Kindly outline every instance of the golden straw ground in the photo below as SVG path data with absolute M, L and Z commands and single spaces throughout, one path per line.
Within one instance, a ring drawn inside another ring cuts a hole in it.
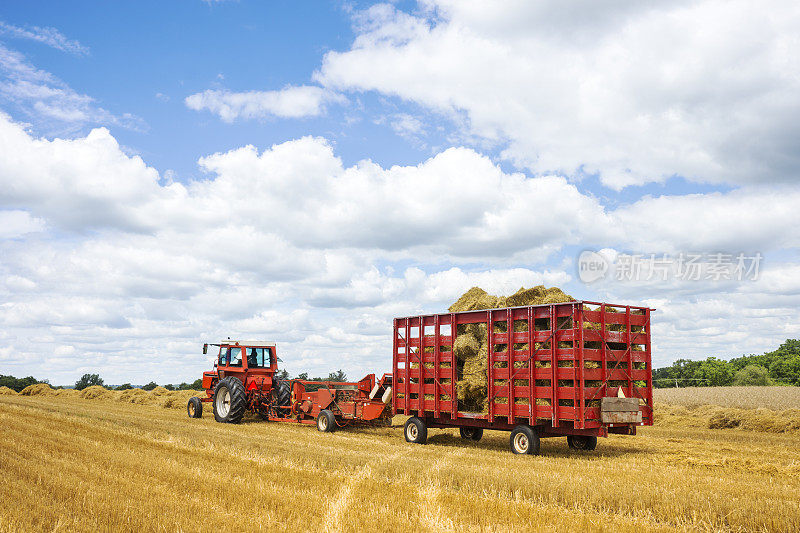
M 515 456 L 508 451 L 508 433 L 489 431 L 479 443 L 462 441 L 453 430 L 432 430 L 428 446 L 405 444 L 399 428 L 352 429 L 331 434 L 318 433 L 313 427 L 252 421 L 237 425 L 217 424 L 207 412 L 202 420 L 189 419 L 181 408 L 165 408 L 148 393 L 144 403 L 124 403 L 114 391 L 86 400 L 75 390 L 72 394 L 0 395 L 0 531 L 86 531 L 111 530 L 175 531 L 252 530 L 354 530 L 367 528 L 372 531 L 454 530 L 617 531 L 729 530 L 734 531 L 800 531 L 800 440 L 797 435 L 665 426 L 644 429 L 639 436 L 602 438 L 596 453 L 569 452 L 563 439 L 544 439 L 541 456 Z

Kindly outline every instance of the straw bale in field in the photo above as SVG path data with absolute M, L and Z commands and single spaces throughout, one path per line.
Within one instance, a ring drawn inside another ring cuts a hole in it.
M 99 399 L 107 396 L 109 391 L 104 387 L 97 385 L 87 387 L 80 392 L 80 396 L 85 399 Z
M 458 361 L 461 372 L 457 385 L 458 400 L 462 404 L 460 408 L 469 411 L 486 412 L 488 389 L 487 371 L 488 359 L 488 333 L 484 324 L 472 324 L 458 327 L 456 340 L 453 349 Z M 503 297 L 491 295 L 478 287 L 471 288 L 449 307 L 449 311 L 453 312 L 556 303 L 574 301 L 574 298 L 555 287 L 547 288 L 540 285 L 529 289 L 521 288 L 511 296 Z M 512 325 L 515 331 L 527 331 L 527 324 L 521 321 Z M 507 325 L 501 322 L 495 325 L 496 331 L 505 331 Z M 516 349 L 526 349 L 524 344 Z
M 14 390 L 8 387 L 4 386 L 0 387 L 0 395 L 17 395 L 18 393 Z
M 139 404 L 146 403 L 146 399 L 149 397 L 148 392 L 141 389 L 134 388 L 122 391 L 118 399 L 120 401 L 126 403 L 130 403 Z
M 22 390 L 20 394 L 24 396 L 45 395 L 52 395 L 54 389 L 51 388 L 49 384 L 43 383 L 31 385 Z
M 192 390 L 184 390 L 182 391 L 170 391 L 159 396 L 161 403 L 160 402 L 161 407 L 171 409 L 185 408 L 188 402 L 191 397 L 199 396 L 202 393 Z
M 155 395 L 159 395 L 164 394 L 170 392 L 165 388 L 161 386 L 156 387 L 150 391 L 150 394 Z

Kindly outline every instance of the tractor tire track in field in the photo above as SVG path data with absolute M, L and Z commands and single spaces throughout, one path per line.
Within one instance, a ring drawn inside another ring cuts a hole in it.
M 451 516 L 446 516 L 444 510 L 438 501 L 440 494 L 439 474 L 443 466 L 464 455 L 466 450 L 460 449 L 450 453 L 449 451 L 436 460 L 434 462 L 430 470 L 428 482 L 418 489 L 421 497 L 422 503 L 420 515 L 423 525 L 433 531 L 455 531 L 455 526 L 454 521 Z
M 353 492 L 359 485 L 372 476 L 372 472 L 374 468 L 384 463 L 388 464 L 394 462 L 402 455 L 406 454 L 410 450 L 400 450 L 390 455 L 382 457 L 381 459 L 366 464 L 348 476 L 326 513 L 327 519 L 325 526 L 326 533 L 338 533 L 343 531 L 342 522 L 348 508 L 352 502 L 352 496 Z

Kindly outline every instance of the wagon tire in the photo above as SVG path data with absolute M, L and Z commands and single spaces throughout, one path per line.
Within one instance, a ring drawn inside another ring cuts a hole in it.
M 239 423 L 243 417 L 247 406 L 246 395 L 243 383 L 236 377 L 231 376 L 224 378 L 217 383 L 215 387 L 212 401 L 215 420 L 222 423 Z
M 193 397 L 189 399 L 187 406 L 187 413 L 190 418 L 202 418 L 203 405 L 199 397 Z
M 317 418 L 317 427 L 319 431 L 324 432 L 333 432 L 336 427 L 336 422 L 334 413 L 332 411 L 325 409 L 320 412 Z
M 423 421 L 416 417 L 411 417 L 406 422 L 404 428 L 404 435 L 407 442 L 419 444 L 426 444 L 427 440 L 427 427 Z
M 576 450 L 587 451 L 591 451 L 596 449 L 597 445 L 597 436 L 585 436 L 571 435 L 567 437 L 567 441 L 569 448 Z
M 511 451 L 516 454 L 523 454 L 538 455 L 540 450 L 540 439 L 538 434 L 532 427 L 525 425 L 517 425 L 512 431 L 510 437 L 510 443 Z
M 483 429 L 481 428 L 463 427 L 459 429 L 461 438 L 465 440 L 480 441 L 483 435 Z

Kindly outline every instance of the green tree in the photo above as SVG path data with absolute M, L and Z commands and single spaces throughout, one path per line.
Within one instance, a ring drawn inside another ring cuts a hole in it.
M 133 389 L 133 386 L 129 383 L 125 383 L 121 385 L 120 384 L 117 388 L 116 386 L 116 390 L 126 390 Z
M 326 381 L 342 382 L 346 382 L 347 378 L 346 374 L 340 369 L 335 372 L 331 372 L 328 377 Z
M 38 380 L 31 376 L 19 378 L 9 375 L 0 375 L 0 386 L 5 386 L 19 392 L 31 385 L 42 383 L 48 383 L 47 379 L 43 381 Z
M 750 385 L 763 386 L 770 385 L 771 383 L 768 370 L 762 366 L 758 365 L 749 365 L 736 372 L 734 382 L 735 385 Z
M 152 381 L 151 382 L 147 384 L 142 387 L 143 390 L 150 391 L 158 387 L 157 383 L 156 383 Z
M 732 384 L 734 377 L 734 370 L 727 362 L 714 357 L 710 357 L 702 362 L 697 372 L 697 377 L 706 381 L 711 386 L 723 386 Z
M 104 382 L 102 378 L 97 374 L 84 374 L 75 384 L 75 389 L 82 390 L 90 386 L 103 386 Z
M 275 378 L 279 380 L 286 380 L 290 378 L 288 371 L 284 369 L 282 369 L 275 373 Z

